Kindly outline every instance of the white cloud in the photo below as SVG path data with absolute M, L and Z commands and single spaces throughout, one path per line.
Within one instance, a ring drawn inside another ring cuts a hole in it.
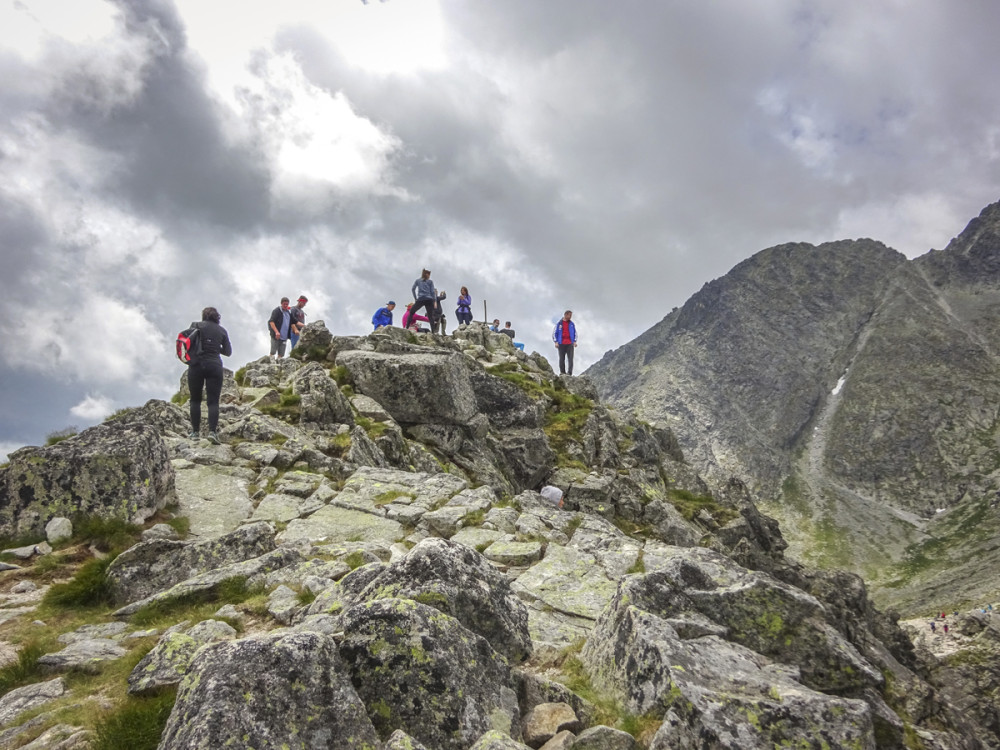
M 111 399 L 100 394 L 88 394 L 82 401 L 71 408 L 70 413 L 74 416 L 87 421 L 94 422 L 100 420 L 114 412 L 115 408 Z
M 7 441 L 0 441 L 0 463 L 6 462 L 10 454 L 11 453 L 23 447 L 26 444 L 23 443 Z

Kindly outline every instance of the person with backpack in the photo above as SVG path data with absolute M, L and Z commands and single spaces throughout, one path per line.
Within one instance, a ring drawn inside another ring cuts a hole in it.
M 288 298 L 282 297 L 280 306 L 274 309 L 268 322 L 269 333 L 271 337 L 270 355 L 280 360 L 284 355 L 287 342 L 293 330 L 293 321 Z
M 305 314 L 303 309 L 308 300 L 303 294 L 298 298 L 296 306 L 290 308 L 292 320 L 292 329 L 290 337 L 291 345 L 289 349 L 293 351 L 299 340 L 301 331 L 305 326 Z
M 373 330 L 378 330 L 379 328 L 393 326 L 393 311 L 396 305 L 394 301 L 390 300 L 385 306 L 378 309 L 374 314 L 372 318 Z
M 214 307 L 205 307 L 202 312 L 202 321 L 191 325 L 197 332 L 197 342 L 193 349 L 187 375 L 190 397 L 190 410 L 191 432 L 188 439 L 196 440 L 200 437 L 201 409 L 203 391 L 207 391 L 209 441 L 216 445 L 220 443 L 217 433 L 219 414 L 219 405 L 224 376 L 221 355 L 231 356 L 232 348 L 228 333 L 220 324 L 221 316 Z
M 456 315 L 459 325 L 466 325 L 471 324 L 473 317 L 471 311 L 472 299 L 466 286 L 461 286 L 460 295 L 457 301 Z
M 559 362 L 560 374 L 573 375 L 573 360 L 574 350 L 577 344 L 577 336 L 575 324 L 571 321 L 572 311 L 567 310 L 561 320 L 556 324 L 553 334 L 553 340 L 559 353 Z M 568 374 L 566 368 L 566 361 L 568 357 Z

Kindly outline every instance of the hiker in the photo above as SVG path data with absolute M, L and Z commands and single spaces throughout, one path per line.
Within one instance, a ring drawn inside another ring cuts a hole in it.
M 466 286 L 461 286 L 460 295 L 457 302 L 456 313 L 457 320 L 459 325 L 467 325 L 471 324 L 473 318 L 471 310 L 472 299 Z
M 423 315 L 414 315 L 412 312 L 413 302 L 406 304 L 406 308 L 402 316 L 401 324 L 403 328 L 416 332 L 421 332 L 419 321 L 430 323 L 429 318 Z
M 430 322 L 431 332 L 435 334 L 446 335 L 446 317 L 442 303 L 447 296 L 445 291 L 442 291 L 436 295 L 436 301 L 434 309 L 430 314 Z
M 566 310 L 562 319 L 556 324 L 553 334 L 553 340 L 559 354 L 559 364 L 560 374 L 573 375 L 573 364 L 574 350 L 577 345 L 577 335 L 575 325 L 572 321 L 572 310 Z M 566 358 L 568 358 L 568 374 L 566 367 Z
M 289 308 L 293 322 L 291 336 L 291 345 L 290 349 L 293 350 L 298 342 L 301 331 L 305 326 L 305 314 L 303 309 L 308 300 L 303 294 L 298 298 L 296 307 Z
M 203 391 L 207 390 L 209 441 L 214 444 L 220 443 L 217 433 L 220 397 L 223 385 L 224 373 L 221 355 L 230 356 L 232 352 L 231 343 L 227 332 L 220 324 L 221 315 L 214 307 L 205 307 L 202 312 L 202 323 L 198 325 L 200 338 L 200 351 L 191 361 L 188 367 L 187 377 L 190 394 L 190 419 L 192 428 L 189 438 L 193 440 L 199 439 L 201 418 L 201 407 Z
M 393 311 L 396 305 L 395 301 L 389 300 L 385 306 L 378 309 L 374 314 L 372 318 L 372 322 L 375 330 L 384 327 L 388 327 L 393 325 Z
M 936 626 L 934 621 L 931 621 L 930 626 L 932 633 L 935 633 L 936 631 Z
M 271 315 L 269 322 L 269 331 L 271 338 L 270 356 L 280 359 L 284 356 L 286 345 L 292 331 L 292 317 L 288 297 L 282 297 L 279 307 L 275 308 Z
M 944 633 L 946 635 L 948 634 L 949 630 L 949 626 L 946 622 L 943 627 Z
M 545 485 L 539 492 L 543 498 L 549 501 L 552 505 L 558 509 L 562 509 L 564 505 L 564 494 L 561 489 L 552 485 Z
M 411 289 L 414 299 L 414 303 L 410 313 L 414 315 L 422 308 L 426 310 L 426 314 L 432 321 L 434 316 L 434 309 L 437 304 L 437 298 L 434 284 L 430 277 L 432 272 L 427 269 L 423 269 L 420 277 L 413 284 Z
M 500 333 L 506 335 L 513 341 L 515 337 L 515 331 L 511 327 L 511 321 L 506 321 L 504 329 L 500 330 Z
M 499 333 L 500 329 L 499 327 L 500 323 L 499 319 L 495 319 L 489 329 L 492 333 Z

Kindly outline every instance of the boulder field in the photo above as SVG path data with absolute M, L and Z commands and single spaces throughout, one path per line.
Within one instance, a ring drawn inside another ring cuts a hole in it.
M 853 574 L 815 570 L 788 559 L 777 522 L 759 512 L 747 488 L 736 480 L 709 484 L 686 464 L 674 435 L 602 405 L 587 378 L 556 377 L 544 357 L 517 351 L 507 338 L 474 323 L 444 338 L 388 328 L 365 337 L 335 337 L 319 322 L 307 326 L 292 360 L 257 359 L 226 378 L 220 422 L 221 446 L 187 438 L 186 382 L 172 403 L 153 400 L 54 446 L 19 450 L 0 471 L 0 528 L 10 536 L 43 533 L 55 519 L 112 518 L 148 526 L 139 541 L 104 558 L 98 580 L 103 599 L 86 610 L 59 609 L 53 559 L 69 560 L 79 583 L 93 550 L 64 534 L 45 557 L 38 543 L 0 575 L 0 638 L 22 649 L 0 649 L 0 661 L 23 659 L 32 628 L 47 634 L 33 677 L 11 678 L 0 700 L 0 747 L 81 748 L 92 746 L 109 724 L 82 722 L 71 706 L 87 702 L 99 718 L 144 701 L 167 701 L 157 730 L 159 749 L 245 748 L 637 750 L 641 748 L 918 748 L 951 750 L 999 747 L 995 680 L 995 629 L 986 613 L 969 620 L 961 660 L 949 668 L 870 602 L 863 581 Z M 546 484 L 563 491 L 561 507 L 538 492 Z

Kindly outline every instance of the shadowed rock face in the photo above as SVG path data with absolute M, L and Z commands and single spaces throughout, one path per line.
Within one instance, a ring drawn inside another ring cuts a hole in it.
M 1000 562 L 994 545 L 979 546 L 975 565 L 967 565 L 969 553 L 945 560 L 949 548 L 979 541 L 1000 534 L 1000 518 L 985 511 L 1000 489 L 998 423 L 1000 348 L 1000 203 L 987 208 L 945 249 L 911 260 L 873 240 L 784 245 L 764 250 L 709 284 L 646 333 L 605 357 L 587 372 L 605 398 L 675 432 L 687 458 L 697 470 L 720 481 L 731 474 L 743 479 L 771 514 L 778 516 L 795 555 L 875 577 L 894 577 L 885 572 L 930 535 L 949 541 L 936 556 L 955 573 L 934 580 L 934 597 L 944 595 L 949 584 L 960 591 L 955 601 L 974 601 L 986 591 L 979 571 Z M 914 608 L 929 578 L 880 593 Z M 953 524 L 943 524 L 942 509 L 952 510 Z
M 48 521 L 55 517 L 88 514 L 139 522 L 145 520 L 168 502 L 174 490 L 174 474 L 163 439 L 154 427 L 140 424 L 123 425 L 99 425 L 49 447 L 21 449 L 10 455 L 8 465 L 0 470 L 0 535 L 42 534 Z

